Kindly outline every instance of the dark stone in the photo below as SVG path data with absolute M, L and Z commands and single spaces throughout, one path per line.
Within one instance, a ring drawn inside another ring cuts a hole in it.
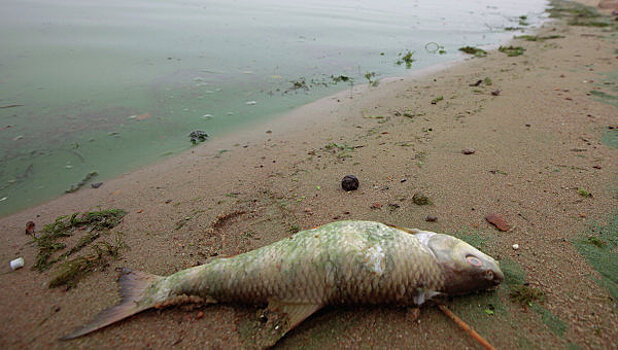
M 205 132 L 201 130 L 193 130 L 189 135 L 190 140 L 193 144 L 197 144 L 199 142 L 203 142 L 207 140 L 208 134 Z
M 357 190 L 359 186 L 359 181 L 357 177 L 353 175 L 346 175 L 342 180 L 341 185 L 344 191 L 350 191 Z
M 430 222 L 434 222 L 438 220 L 438 218 L 437 217 L 432 215 L 428 215 L 427 217 L 426 215 L 425 221 Z
M 96 189 L 103 185 L 103 182 L 96 182 L 98 183 L 93 183 L 92 182 L 91 187 Z

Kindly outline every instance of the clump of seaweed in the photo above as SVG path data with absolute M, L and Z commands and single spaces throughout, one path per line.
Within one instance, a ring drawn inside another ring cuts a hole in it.
M 510 286 L 510 291 L 509 296 L 511 300 L 520 304 L 523 305 L 531 306 L 533 302 L 541 302 L 544 300 L 545 296 L 544 292 L 539 289 L 535 287 L 531 287 L 525 283 L 521 285 L 514 285 Z
M 469 46 L 465 46 L 465 47 L 458 48 L 460 49 L 458 50 L 468 54 L 471 54 L 477 57 L 483 57 L 487 56 L 487 52 L 485 50 L 478 48 Z
M 433 204 L 429 198 L 425 195 L 419 192 L 418 192 L 414 194 L 412 199 L 415 204 L 418 205 L 428 205 Z
M 415 60 L 413 57 L 414 52 L 409 50 L 406 51 L 408 52 L 404 55 L 403 53 L 399 53 L 400 58 L 396 63 L 397 65 L 401 65 L 405 63 L 407 69 L 411 68 L 412 64 Z
M 59 260 L 64 259 L 80 250 L 98 238 L 101 232 L 108 230 L 118 225 L 126 213 L 123 209 L 110 209 L 108 210 L 96 211 L 81 213 L 75 213 L 70 216 L 60 216 L 52 223 L 45 226 L 42 231 L 42 235 L 34 238 L 34 243 L 36 243 L 39 250 L 34 267 L 37 271 L 44 271 L 50 267 Z M 53 260 L 51 258 L 54 253 L 65 248 L 67 244 L 57 241 L 61 238 L 71 236 L 76 229 L 85 230 L 87 234 L 80 239 L 76 245 Z
M 592 193 L 583 188 L 578 188 L 577 191 L 578 194 L 583 197 L 586 198 L 592 197 Z
M 504 53 L 508 55 L 506 56 L 513 57 L 523 55 L 523 54 L 525 50 L 523 47 L 519 46 L 507 46 L 509 47 L 504 46 L 500 46 L 498 50 Z
M 69 289 L 75 287 L 80 280 L 96 270 L 105 268 L 108 264 L 109 258 L 117 258 L 119 255 L 119 250 L 125 246 L 118 235 L 115 245 L 105 242 L 101 242 L 91 247 L 93 252 L 91 255 L 78 257 L 64 263 L 59 268 L 59 272 L 49 281 L 48 288 L 55 288 L 61 286 L 65 286 Z
M 513 38 L 523 40 L 536 42 L 537 41 L 541 42 L 547 40 L 565 38 L 565 36 L 559 35 L 540 36 L 532 35 L 522 35 L 520 36 L 516 36 Z

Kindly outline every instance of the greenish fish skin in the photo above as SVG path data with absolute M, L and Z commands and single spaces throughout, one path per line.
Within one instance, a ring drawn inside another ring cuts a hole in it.
M 460 294 L 493 286 L 501 282 L 503 276 L 495 260 L 456 238 L 419 230 L 414 234 L 376 222 L 362 221 L 339 221 L 316 228 L 300 232 L 288 238 L 258 249 L 230 258 L 222 258 L 207 264 L 184 270 L 170 276 L 159 284 L 158 294 L 170 297 L 182 295 L 196 295 L 217 302 L 238 302 L 256 304 L 266 303 L 273 299 L 293 303 L 308 303 L 321 305 L 347 303 L 391 303 L 403 305 L 421 304 L 426 300 L 439 293 Z M 483 267 L 470 266 L 463 255 L 475 255 L 483 263 Z M 487 280 L 487 270 L 493 275 L 491 280 Z M 441 239 L 439 248 L 435 243 L 436 237 Z M 465 290 L 466 283 L 471 285 L 473 290 Z M 456 291 L 449 283 L 458 283 Z M 441 246 L 448 252 L 438 251 Z M 477 273 L 465 273 L 467 269 Z
M 93 320 L 61 338 L 65 340 L 80 337 L 147 309 L 193 301 L 268 304 L 268 310 L 283 317 L 281 323 L 275 326 L 280 337 L 326 304 L 376 304 L 419 305 L 439 294 L 458 295 L 494 287 L 505 278 L 496 261 L 468 244 L 452 236 L 413 229 L 398 228 L 372 221 L 339 221 L 301 232 L 267 246 L 229 258 L 220 258 L 207 264 L 180 271 L 167 277 L 156 276 L 142 272 L 126 270 L 119 278 L 121 302 L 99 313 Z

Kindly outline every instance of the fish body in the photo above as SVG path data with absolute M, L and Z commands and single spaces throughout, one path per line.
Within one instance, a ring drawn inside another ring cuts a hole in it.
M 268 308 L 285 316 L 282 335 L 323 306 L 335 304 L 376 304 L 419 305 L 439 294 L 462 294 L 494 286 L 502 282 L 503 276 L 495 260 L 455 237 L 426 231 L 403 229 L 369 221 L 339 221 L 301 232 L 275 243 L 229 258 L 221 258 L 207 264 L 180 271 L 167 277 L 154 276 L 140 272 L 128 272 L 119 279 L 122 297 L 121 303 L 100 313 L 93 321 L 63 338 L 71 339 L 88 333 L 146 309 L 196 297 L 211 303 L 222 302 L 260 304 L 268 304 Z

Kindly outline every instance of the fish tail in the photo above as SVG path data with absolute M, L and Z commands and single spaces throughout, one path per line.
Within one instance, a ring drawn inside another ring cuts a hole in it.
M 92 321 L 82 326 L 77 328 L 70 333 L 60 338 L 60 340 L 70 340 L 87 334 L 102 328 L 140 312 L 153 307 L 164 301 L 149 293 L 148 289 L 156 283 L 164 279 L 163 277 L 150 274 L 138 271 L 134 271 L 125 268 L 117 281 L 121 298 L 120 303 L 105 310 L 96 315 Z M 166 299 L 163 296 L 159 298 Z

